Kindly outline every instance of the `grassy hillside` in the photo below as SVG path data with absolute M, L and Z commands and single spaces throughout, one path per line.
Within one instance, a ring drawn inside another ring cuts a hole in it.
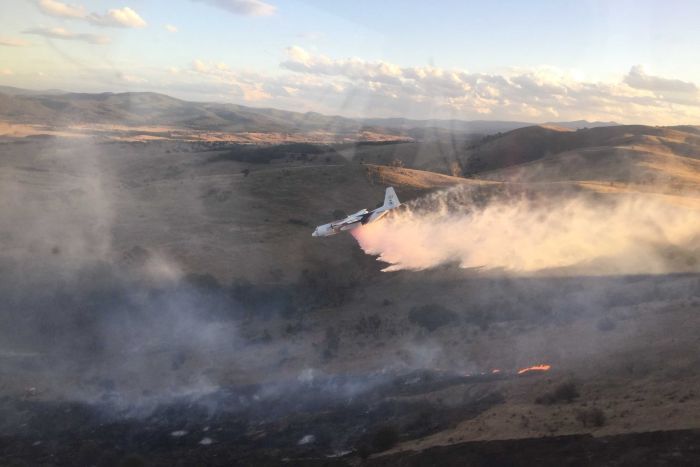
M 290 153 L 281 158 L 268 158 L 269 149 L 244 153 L 262 160 L 232 157 L 230 150 L 194 152 L 186 145 L 173 145 L 125 143 L 99 144 L 66 140 L 50 140 L 42 142 L 4 144 L 6 156 L 0 164 L 0 177 L 13 193 L 27 194 L 26 209 L 37 216 L 66 211 L 91 202 L 90 191 L 82 185 L 96 183 L 109 215 L 114 250 L 123 255 L 135 248 L 161 252 L 175 258 L 187 271 L 211 273 L 226 282 L 236 278 L 269 281 L 276 277 L 294 281 L 303 269 L 321 260 L 336 264 L 347 260 L 338 250 L 356 251 L 355 241 L 348 234 L 321 240 L 310 237 L 315 226 L 336 219 L 338 211 L 349 213 L 365 208 L 373 208 L 383 200 L 385 186 L 394 186 L 400 198 L 405 201 L 440 187 L 473 182 L 465 179 L 407 169 L 353 164 L 336 155 L 312 154 L 300 160 L 297 146 L 288 146 Z
M 488 137 L 469 148 L 464 157 L 463 164 L 465 172 L 482 178 L 525 182 L 590 181 L 660 184 L 669 187 L 689 186 L 696 182 L 697 161 L 700 157 L 700 140 L 696 127 L 617 126 L 574 131 L 565 131 L 542 127 L 533 127 L 516 130 L 496 137 Z
M 74 194 L 89 167 L 97 175 L 113 215 L 113 245 L 122 254 L 136 247 L 159 251 L 174 257 L 189 270 L 210 273 L 224 281 L 245 277 L 256 280 L 295 280 L 303 270 L 327 262 L 338 265 L 348 258 L 337 251 L 356 252 L 355 240 L 346 235 L 321 240 L 310 237 L 315 226 L 335 219 L 338 215 L 376 206 L 382 199 L 385 186 L 394 186 L 403 202 L 435 189 L 461 184 L 516 182 L 518 190 L 533 190 L 557 197 L 564 191 L 585 189 L 601 193 L 628 191 L 660 191 L 673 196 L 697 191 L 700 174 L 697 146 L 700 136 L 691 128 L 618 127 L 564 132 L 536 127 L 517 130 L 481 144 L 482 151 L 492 151 L 494 165 L 513 163 L 495 148 L 515 148 L 511 155 L 538 157 L 532 161 L 482 173 L 474 180 L 410 167 L 433 168 L 441 163 L 440 146 L 414 143 L 365 145 L 346 147 L 291 145 L 270 148 L 206 150 L 206 146 L 182 144 L 95 143 L 90 141 L 49 140 L 42 142 L 8 143 L 1 168 L 3 179 L 22 190 L 38 186 L 53 203 L 28 205 L 35 213 L 65 209 L 85 198 Z M 498 186 L 489 191 L 516 190 L 513 184 Z M 389 165 L 397 158 L 405 162 L 404 167 Z M 552 150 L 544 150 L 550 140 L 557 142 Z M 576 145 L 580 146 L 558 153 L 558 149 Z
M 467 140 L 460 138 L 449 137 L 442 139 L 436 139 L 428 141 L 373 144 L 359 144 L 340 149 L 338 152 L 348 159 L 356 163 L 363 163 L 381 165 L 395 165 L 414 169 L 431 171 L 451 175 L 455 171 L 456 164 L 462 152 Z

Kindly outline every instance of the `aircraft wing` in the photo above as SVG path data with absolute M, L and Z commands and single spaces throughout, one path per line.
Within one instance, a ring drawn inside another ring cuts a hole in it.
M 345 219 L 334 222 L 331 224 L 334 228 L 352 224 L 355 223 L 360 222 L 362 218 L 360 217 L 350 216 Z
M 349 216 L 344 219 L 333 222 L 330 224 L 335 228 L 356 223 L 362 221 L 363 216 L 367 214 L 367 209 L 360 210 L 356 213 Z

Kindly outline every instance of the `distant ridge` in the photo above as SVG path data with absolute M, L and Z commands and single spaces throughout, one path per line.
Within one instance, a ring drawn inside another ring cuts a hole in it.
M 530 122 L 476 120 L 472 121 L 454 120 L 417 120 L 402 118 L 378 118 L 358 119 L 325 115 L 314 112 L 301 113 L 270 108 L 257 108 L 231 104 L 192 102 L 153 92 L 99 93 L 78 93 L 56 90 L 36 91 L 0 85 L 0 119 L 14 123 L 55 125 L 54 126 L 85 124 L 152 125 L 197 130 L 231 132 L 292 132 L 327 131 L 341 134 L 365 131 L 376 131 L 419 139 L 443 136 L 447 133 L 454 135 L 487 135 L 535 125 Z M 613 122 L 591 122 L 580 120 L 569 122 L 551 122 L 553 126 L 575 129 L 617 125 Z
M 61 90 L 52 89 L 44 90 L 31 90 L 9 86 L 4 86 L 0 85 L 0 94 L 15 95 L 51 95 L 66 94 L 66 92 Z
M 611 121 L 606 122 L 602 121 L 593 121 L 593 122 L 585 120 L 577 120 L 573 121 L 553 122 L 547 122 L 542 125 L 548 125 L 571 129 L 598 128 L 598 127 L 617 126 L 621 124 Z

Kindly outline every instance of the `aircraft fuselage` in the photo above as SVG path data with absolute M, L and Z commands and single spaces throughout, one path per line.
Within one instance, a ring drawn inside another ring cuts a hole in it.
M 343 231 L 352 230 L 360 226 L 374 222 L 385 216 L 389 211 L 398 207 L 400 203 L 393 188 L 390 187 L 386 189 L 384 204 L 376 209 L 372 210 L 363 209 L 343 219 L 338 220 L 318 226 L 311 235 L 315 237 L 325 237 L 335 235 Z

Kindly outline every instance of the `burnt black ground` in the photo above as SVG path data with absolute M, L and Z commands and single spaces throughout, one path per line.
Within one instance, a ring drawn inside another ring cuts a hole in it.
M 419 452 L 405 452 L 362 459 L 355 451 L 336 458 L 322 456 L 310 449 L 306 452 L 300 449 L 294 453 L 273 448 L 263 448 L 250 452 L 243 451 L 236 442 L 217 442 L 209 446 L 197 445 L 188 435 L 178 439 L 155 433 L 146 426 L 120 432 L 118 427 L 105 426 L 95 431 L 94 438 L 82 439 L 70 438 L 53 440 L 37 445 L 29 439 L 18 437 L 0 437 L 0 462 L 6 466 L 66 465 L 133 466 L 250 465 L 263 466 L 283 465 L 296 466 L 401 466 L 405 467 L 432 466 L 469 466 L 473 467 L 580 466 L 612 467 L 633 466 L 695 466 L 700 464 L 700 430 L 680 430 L 628 434 L 595 438 L 590 435 L 576 435 L 526 439 L 473 442 L 435 447 Z M 119 439 L 128 434 L 131 444 L 120 444 Z
M 352 377 L 326 377 L 307 382 L 288 382 L 277 385 L 254 385 L 223 390 L 195 400 L 185 399 L 160 404 L 146 412 L 130 407 L 118 407 L 106 401 L 94 404 L 6 398 L 0 399 L 0 415 L 5 421 L 0 438 L 0 465 L 105 465 L 234 465 L 259 465 L 266 462 L 276 464 L 283 458 L 305 463 L 304 459 L 336 459 L 354 453 L 370 454 L 381 450 L 374 438 L 379 430 L 394 430 L 404 440 L 419 438 L 454 425 L 460 421 L 476 416 L 503 400 L 501 395 L 489 388 L 489 383 L 513 376 L 487 375 L 470 376 L 421 371 L 398 375 L 376 374 Z M 465 395 L 459 404 L 445 404 L 425 399 L 424 394 L 449 387 L 460 387 Z M 310 442 L 301 442 L 306 437 L 313 437 Z

